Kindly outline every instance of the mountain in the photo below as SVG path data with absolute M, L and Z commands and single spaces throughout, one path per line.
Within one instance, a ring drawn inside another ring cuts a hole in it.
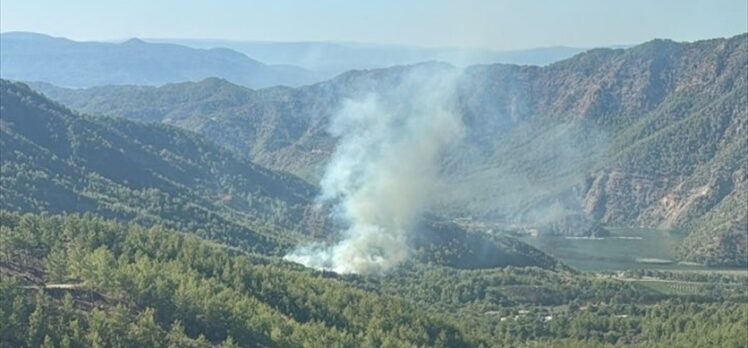
M 198 48 L 214 48 L 223 47 L 232 49 L 268 63 L 292 65 L 319 72 L 331 77 L 349 70 L 369 69 L 411 64 L 429 61 L 440 61 L 460 66 L 497 63 L 528 65 L 546 65 L 572 56 L 586 50 L 582 48 L 564 47 L 546 47 L 522 50 L 500 51 L 484 49 L 428 48 L 392 45 L 337 42 L 284 42 L 178 39 L 145 39 L 149 42 L 171 43 Z
M 86 87 L 102 85 L 160 85 L 171 82 L 200 80 L 212 76 L 225 78 L 239 84 L 254 88 L 281 85 L 298 86 L 318 80 L 315 74 L 305 69 L 288 65 L 267 65 L 232 50 L 220 48 L 206 50 L 171 44 L 148 43 L 138 39 L 132 39 L 121 43 L 81 42 L 34 33 L 18 32 L 0 33 L 1 50 L 0 55 L 0 76 L 6 79 L 49 82 L 57 85 L 71 87 Z
M 2 158 L 2 174 L 0 178 L 0 208 L 13 211 L 43 213 L 90 213 L 100 216 L 135 222 L 146 226 L 159 225 L 191 231 L 204 238 L 265 255 L 282 255 L 301 241 L 323 241 L 331 238 L 337 228 L 327 208 L 316 203 L 317 188 L 294 176 L 266 169 L 193 133 L 171 126 L 140 123 L 126 120 L 79 115 L 47 99 L 23 84 L 1 80 L 0 154 Z M 510 237 L 470 233 L 457 226 L 431 218 L 422 222 L 419 228 L 422 238 L 411 242 L 422 261 L 468 269 L 519 266 L 557 267 L 557 262 L 541 252 Z M 490 254 L 470 261 L 478 248 Z
M 645 270 L 615 273 L 578 273 L 518 240 L 477 227 L 475 233 L 428 215 L 421 219 L 410 258 L 387 273 L 374 275 L 338 274 L 306 268 L 278 258 L 292 241 L 325 238 L 325 213 L 313 205 L 316 188 L 295 177 L 264 168 L 247 160 L 251 156 L 221 147 L 203 135 L 167 125 L 79 114 L 44 97 L 24 84 L 0 80 L 0 345 L 15 347 L 485 347 L 595 347 L 616 345 L 741 347 L 745 345 L 746 308 L 745 277 L 738 272 L 676 272 Z M 518 168 L 549 159 L 547 147 L 581 138 L 575 132 L 590 130 L 599 124 L 558 124 L 545 120 L 551 127 L 539 129 L 544 139 L 534 138 L 511 144 L 520 150 L 531 150 Z M 431 73 L 450 71 L 449 65 L 428 65 L 352 74 L 329 95 L 368 93 L 367 88 L 387 88 L 412 68 Z M 476 140 L 444 158 L 446 174 L 467 177 L 454 162 L 475 160 L 479 150 L 492 149 L 476 129 L 471 131 Z M 203 83 L 224 86 L 211 107 L 216 108 L 224 101 L 246 102 L 246 89 L 214 78 Z M 296 97 L 297 89 L 277 88 L 260 102 L 280 107 L 294 101 L 272 99 L 284 92 Z M 493 133 L 522 134 L 522 129 L 536 122 L 498 126 Z M 208 89 L 197 88 L 192 96 L 200 100 Z M 565 160 L 585 156 L 556 152 Z M 139 91 L 147 95 L 158 89 L 149 87 Z M 142 120 L 161 115 L 158 108 Z M 288 127 L 271 128 L 280 135 Z M 209 110 L 212 103 L 196 104 Z M 283 140 L 299 135 L 289 132 Z
M 457 108 L 467 129 L 465 145 L 443 159 L 452 189 L 433 209 L 442 215 L 532 228 L 563 219 L 603 223 L 608 225 L 665 228 L 688 236 L 681 247 L 681 258 L 711 264 L 744 264 L 748 251 L 746 232 L 746 146 L 745 142 L 748 34 L 684 44 L 658 39 L 627 49 L 595 49 L 544 67 L 495 64 L 471 66 L 463 69 L 456 87 Z M 80 111 L 170 124 L 197 131 L 269 167 L 298 174 L 315 183 L 336 142 L 326 132 L 330 119 L 343 100 L 388 90 L 408 73 L 418 69 L 432 73 L 456 70 L 446 64 L 429 64 L 347 72 L 332 80 L 298 88 L 272 88 L 253 91 L 216 79 L 158 87 L 110 87 L 76 90 L 34 85 L 52 98 Z
M 585 49 L 557 47 L 502 52 L 474 49 L 450 49 L 312 42 L 307 43 L 249 42 L 223 40 L 131 39 L 120 43 L 104 42 L 82 42 L 30 32 L 7 32 L 0 34 L 0 77 L 13 80 L 47 82 L 55 85 L 76 88 L 110 85 L 148 85 L 157 86 L 169 83 L 200 80 L 210 77 L 218 77 L 246 87 L 259 88 L 281 85 L 294 87 L 321 81 L 353 69 L 369 69 L 437 60 L 460 65 L 495 63 L 530 64 L 543 65 L 569 57 Z
M 718 39 L 682 44 L 664 40 L 656 40 L 625 50 L 594 50 L 544 68 L 510 68 L 494 66 L 479 67 L 471 73 L 490 82 L 482 85 L 480 91 L 499 91 L 498 94 L 480 93 L 471 98 L 489 98 L 510 119 L 529 120 L 533 125 L 563 120 L 566 124 L 580 123 L 584 126 L 563 137 L 564 128 L 538 126 L 526 132 L 513 130 L 507 136 L 545 140 L 533 143 L 533 149 L 548 143 L 550 151 L 535 151 L 540 154 L 553 153 L 548 165 L 532 165 L 541 161 L 524 162 L 528 156 L 513 157 L 516 153 L 533 154 L 533 150 L 513 151 L 497 157 L 480 176 L 495 171 L 494 180 L 501 180 L 500 175 L 524 167 L 523 174 L 534 175 L 546 170 L 553 174 L 550 187 L 564 187 L 557 184 L 567 171 L 578 182 L 582 170 L 585 183 L 575 185 L 571 195 L 582 207 L 585 215 L 606 224 L 669 228 L 689 235 L 681 251 L 682 258 L 714 264 L 745 264 L 748 254 L 746 176 L 748 165 L 746 137 L 748 72 L 748 35 L 744 34 L 728 39 Z M 483 104 L 479 104 L 476 114 L 485 114 Z M 480 191 L 488 195 L 496 194 L 485 189 Z M 522 144 L 522 138 L 509 142 Z
M 64 89 L 41 83 L 30 83 L 33 87 L 42 91 L 48 96 L 84 113 L 121 117 L 138 121 L 164 123 L 196 131 L 222 144 L 227 145 L 256 162 L 271 167 L 280 168 L 299 174 L 307 171 L 309 167 L 318 167 L 317 171 L 321 170 L 323 160 L 331 153 L 334 143 L 326 134 L 326 117 L 336 106 L 338 93 L 328 93 L 322 86 L 328 85 L 337 88 L 334 84 L 326 83 L 308 88 L 294 89 L 281 87 L 257 90 L 241 87 L 222 79 L 210 78 L 196 83 L 167 84 L 161 87 L 137 86 L 107 86 L 76 90 Z
M 168 126 L 146 125 L 120 119 L 95 118 L 78 115 L 32 91 L 25 85 L 3 80 L 0 88 L 2 113 L 0 148 L 2 163 L 0 200 L 2 209 L 31 212 L 64 213 L 91 212 L 102 216 L 130 220 L 148 225 L 159 223 L 167 226 L 192 230 L 201 236 L 258 251 L 269 252 L 288 245 L 302 233 L 321 233 L 324 229 L 315 223 L 324 220 L 324 213 L 315 211 L 312 206 L 316 188 L 290 175 L 271 171 L 250 162 L 189 132 Z

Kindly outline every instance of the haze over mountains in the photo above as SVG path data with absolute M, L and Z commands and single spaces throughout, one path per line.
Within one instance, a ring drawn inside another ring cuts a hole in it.
M 21 32 L 0 33 L 3 50 L 0 54 L 0 76 L 6 79 L 49 82 L 59 86 L 78 88 L 105 85 L 161 85 L 172 82 L 195 81 L 210 77 L 217 77 L 251 88 L 260 88 L 280 85 L 297 86 L 318 82 L 352 69 L 367 69 L 437 60 L 463 66 L 473 64 L 497 63 L 534 64 L 542 65 L 572 56 L 584 49 L 560 47 L 501 52 L 486 50 L 418 48 L 396 46 L 306 42 L 300 43 L 223 41 L 219 40 L 139 39 L 135 38 L 120 43 L 110 42 L 82 42 L 35 33 Z
M 283 65 L 267 65 L 232 50 L 221 48 L 206 50 L 171 44 L 148 43 L 137 38 L 120 43 L 98 42 L 80 42 L 35 33 L 11 32 L 0 34 L 2 49 L 0 53 L 0 76 L 8 79 L 32 81 L 44 81 L 67 87 L 87 87 L 101 85 L 123 85 L 127 84 L 160 85 L 170 82 L 200 80 L 209 77 L 220 77 L 245 86 L 256 88 L 279 85 L 297 86 L 320 80 L 315 73 L 298 67 Z
M 483 49 L 431 48 L 376 44 L 368 44 L 337 42 L 275 42 L 184 39 L 146 39 L 146 41 L 153 42 L 173 43 L 198 48 L 210 48 L 223 47 L 235 50 L 266 63 L 293 65 L 325 74 L 330 77 L 349 70 L 369 69 L 411 64 L 428 61 L 439 61 L 458 66 L 497 63 L 525 65 L 545 65 L 568 58 L 587 49 L 582 48 L 566 47 L 548 47 L 522 50 L 502 51 Z
M 466 143 L 443 159 L 452 188 L 432 209 L 448 217 L 495 221 L 539 227 L 572 224 L 566 233 L 583 233 L 593 223 L 671 228 L 689 235 L 680 254 L 684 259 L 711 263 L 742 264 L 748 252 L 745 230 L 746 188 L 746 112 L 747 34 L 686 44 L 658 39 L 629 49 L 596 49 L 545 67 L 502 65 L 470 66 L 463 71 L 457 86 L 458 109 L 467 128 Z M 82 112 L 171 124 L 201 133 L 263 165 L 300 175 L 315 183 L 337 142 L 325 130 L 340 101 L 390 89 L 406 72 L 419 69 L 436 72 L 456 69 L 445 64 L 424 64 L 346 73 L 329 81 L 295 89 L 273 88 L 254 91 L 216 79 L 154 87 L 99 87 L 81 90 L 68 90 L 40 84 L 35 86 L 54 99 Z

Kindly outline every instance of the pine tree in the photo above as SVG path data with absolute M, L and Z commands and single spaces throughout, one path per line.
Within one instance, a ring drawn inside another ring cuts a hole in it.
M 168 348 L 177 348 L 184 347 L 189 338 L 184 331 L 184 327 L 180 321 L 174 321 L 171 326 L 168 335 L 167 333 Z
M 234 341 L 233 337 L 229 336 L 221 343 L 222 344 L 218 347 L 223 348 L 239 348 L 238 344 Z
M 43 341 L 42 348 L 55 348 L 55 345 L 52 339 L 49 335 L 45 335 Z
M 66 280 L 68 266 L 67 261 L 67 255 L 64 250 L 64 248 L 58 248 L 52 250 L 47 257 L 46 264 L 47 276 L 49 281 L 58 283 Z
M 27 327 L 27 336 L 26 343 L 28 347 L 38 347 L 43 341 L 44 337 L 46 334 L 45 330 L 43 300 L 42 296 L 37 295 L 37 301 L 36 306 L 34 310 L 30 315 Z
M 203 334 L 200 334 L 198 338 L 195 340 L 198 348 L 206 348 L 211 346 L 210 342 L 207 339 Z
M 85 337 L 87 345 L 93 348 L 103 348 L 107 346 L 107 333 L 110 331 L 107 324 L 106 315 L 104 312 L 97 309 L 94 309 L 89 316 L 89 323 L 88 332 Z
M 76 345 L 81 342 L 82 338 L 79 321 L 76 319 L 69 321 L 68 328 L 69 338 L 72 344 L 76 344 Z
M 59 344 L 59 348 L 70 348 L 72 347 L 72 343 L 70 337 L 67 335 L 69 334 L 63 334 Z
M 128 335 L 134 340 L 136 346 L 143 347 L 159 347 L 163 346 L 162 331 L 154 319 L 154 311 L 152 308 L 148 308 L 139 314 L 134 323 L 131 324 Z

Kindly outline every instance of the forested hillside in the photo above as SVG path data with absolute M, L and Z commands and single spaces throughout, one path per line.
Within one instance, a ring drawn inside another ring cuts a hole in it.
M 621 226 L 639 226 L 669 229 L 688 235 L 680 254 L 683 259 L 712 264 L 744 265 L 748 254 L 746 177 L 748 165 L 746 137 L 748 70 L 748 33 L 729 38 L 686 43 L 656 40 L 628 49 L 595 49 L 545 67 L 502 65 L 471 66 L 463 71 L 457 87 L 458 109 L 467 128 L 465 145 L 444 158 L 452 190 L 432 208 L 443 216 L 539 227 L 574 221 Z M 450 70 L 455 68 L 442 64 L 425 65 L 350 72 L 326 82 L 296 89 L 276 88 L 253 91 L 216 79 L 151 88 L 127 86 L 69 90 L 41 84 L 34 85 L 52 98 L 83 112 L 171 124 L 198 132 L 268 167 L 291 172 L 316 182 L 336 143 L 326 132 L 330 117 L 338 110 L 341 100 L 388 90 L 409 71 L 417 69 Z M 567 233 L 581 233 L 567 226 Z
M 502 347 L 507 346 L 594 347 L 609 344 L 649 346 L 744 346 L 745 319 L 744 275 L 675 273 L 579 274 L 514 238 L 464 231 L 455 225 L 427 218 L 423 220 L 410 260 L 382 276 L 340 275 L 312 270 L 280 260 L 277 256 L 290 242 L 305 238 L 306 229 L 296 230 L 301 223 L 322 223 L 325 219 L 295 219 L 306 214 L 315 188 L 289 175 L 266 170 L 190 132 L 165 126 L 79 115 L 43 97 L 22 84 L 2 81 L 2 209 L 42 213 L 83 212 L 87 215 L 44 216 L 0 211 L 0 342 L 11 347 L 234 347 L 364 347 Z M 98 215 L 132 222 L 127 223 L 104 219 Z
M 101 216 L 130 221 L 146 226 L 157 224 L 192 232 L 204 238 L 263 254 L 282 255 L 300 241 L 325 241 L 335 237 L 338 227 L 327 207 L 316 203 L 317 188 L 291 175 L 268 170 L 191 132 L 168 126 L 139 123 L 125 120 L 78 115 L 36 93 L 23 84 L 1 80 L 2 114 L 0 146 L 2 161 L 0 208 L 21 212 L 54 213 L 90 212 Z M 423 261 L 463 268 L 488 268 L 512 265 L 553 267 L 557 262 L 539 251 L 510 237 L 468 232 L 457 226 L 431 218 L 420 224 L 419 238 L 408 241 Z
M 2 114 L 0 146 L 2 165 L 0 201 L 4 209 L 34 212 L 92 212 L 104 216 L 132 220 L 148 225 L 158 223 L 193 231 L 204 237 L 267 252 L 285 245 L 303 233 L 324 233 L 325 213 L 314 209 L 312 201 L 317 189 L 294 176 L 268 170 L 186 131 L 167 126 L 145 125 L 119 119 L 92 118 L 78 115 L 32 91 L 25 85 L 1 80 Z
M 689 293 L 671 293 L 647 287 L 644 282 L 623 281 L 530 267 L 470 271 L 411 262 L 385 277 L 341 276 L 330 273 L 316 272 L 270 258 L 256 256 L 158 226 L 147 229 L 134 224 L 123 224 L 87 215 L 54 216 L 22 215 L 0 211 L 0 344 L 11 347 L 479 347 L 529 346 L 570 347 L 597 347 L 609 344 L 631 344 L 635 346 L 702 346 L 743 347 L 746 339 L 742 333 L 747 323 L 743 277 L 701 275 L 710 283 L 709 288 L 698 287 L 698 277 L 686 278 L 696 289 Z
M 0 348 L 748 348 L 748 21 L 748 1 L 408 1 L 62 1 L 0 0 Z

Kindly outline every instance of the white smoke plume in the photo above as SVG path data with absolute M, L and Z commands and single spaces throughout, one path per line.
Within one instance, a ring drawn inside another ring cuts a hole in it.
M 334 246 L 317 244 L 297 248 L 285 258 L 310 267 L 342 273 L 374 274 L 383 272 L 405 260 L 409 255 L 408 240 L 417 219 L 439 187 L 440 156 L 444 150 L 460 139 L 463 131 L 461 119 L 454 111 L 454 95 L 457 73 L 454 69 L 434 69 L 427 66 L 415 68 L 395 86 L 385 92 L 371 94 L 364 98 L 345 101 L 331 121 L 329 132 L 340 140 L 322 179 L 320 200 L 333 206 L 333 211 L 347 226 Z

